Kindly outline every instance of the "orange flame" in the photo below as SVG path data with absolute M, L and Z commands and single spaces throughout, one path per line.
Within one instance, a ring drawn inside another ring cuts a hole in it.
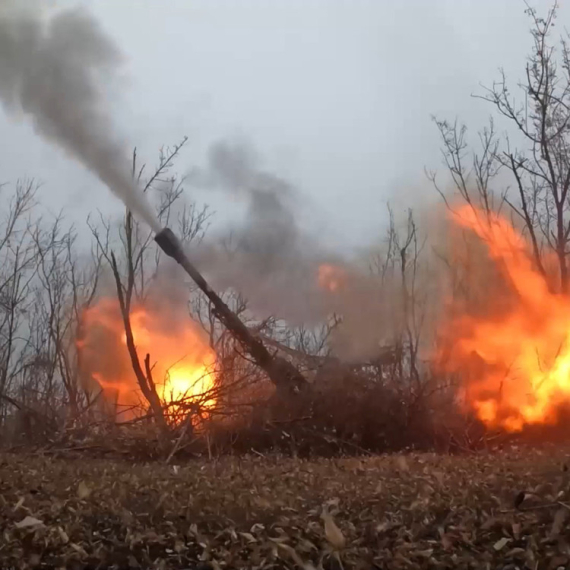
M 345 271 L 340 267 L 330 264 L 321 264 L 318 268 L 318 274 L 317 278 L 319 286 L 320 287 L 334 293 L 341 289 L 345 283 L 346 275 Z
M 452 215 L 453 223 L 460 227 L 471 230 L 485 246 L 490 260 L 500 272 L 509 292 L 507 296 L 493 290 L 490 275 L 487 284 L 488 310 L 482 315 L 463 314 L 452 318 L 442 328 L 443 337 L 449 340 L 450 353 L 446 355 L 444 367 L 447 371 L 457 373 L 464 379 L 466 403 L 486 425 L 493 427 L 501 427 L 509 431 L 520 431 L 527 425 L 557 423 L 557 411 L 561 405 L 570 403 L 570 298 L 550 292 L 545 277 L 535 268 L 530 246 L 508 221 L 496 214 L 489 215 L 469 206 L 463 206 Z
M 211 409 L 215 404 L 215 399 L 211 394 L 215 384 L 213 369 L 216 357 L 203 334 L 189 317 L 175 318 L 165 326 L 163 315 L 155 314 L 151 310 L 139 306 L 131 311 L 131 325 L 141 367 L 145 357 L 149 353 L 153 379 L 160 399 L 175 414 L 181 413 L 184 408 L 180 403 L 198 403 L 201 410 Z M 101 388 L 106 397 L 113 396 L 121 407 L 135 406 L 141 402 L 141 394 L 130 361 L 122 319 L 116 301 L 102 298 L 97 304 L 85 311 L 83 320 L 84 338 L 77 343 L 84 360 L 84 367 Z

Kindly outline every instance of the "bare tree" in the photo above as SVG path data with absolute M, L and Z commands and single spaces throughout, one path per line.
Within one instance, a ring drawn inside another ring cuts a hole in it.
M 63 217 L 58 216 L 48 228 L 39 227 L 31 234 L 37 250 L 37 273 L 36 302 L 34 308 L 34 314 L 37 321 L 32 328 L 31 336 L 34 340 L 37 362 L 43 365 L 44 386 L 43 390 L 46 407 L 54 403 L 49 401 L 54 391 L 60 388 L 64 391 L 64 403 L 69 412 L 65 417 L 71 421 L 77 420 L 85 407 L 89 405 L 89 393 L 81 389 L 79 361 L 80 353 L 77 348 L 77 342 L 80 335 L 82 312 L 91 305 L 97 292 L 101 267 L 101 256 L 95 252 L 85 263 L 81 263 L 76 248 L 76 233 L 73 228 L 63 229 Z
M 442 137 L 444 160 L 456 190 L 467 203 L 486 213 L 499 210 L 506 204 L 529 237 L 537 270 L 548 279 L 553 288 L 567 294 L 570 290 L 570 277 L 568 263 L 570 232 L 570 52 L 567 32 L 556 45 L 551 38 L 557 15 L 558 3 L 554 4 L 544 17 L 540 17 L 535 9 L 527 5 L 526 12 L 531 21 L 532 48 L 527 59 L 524 78 L 512 92 L 504 70 L 500 70 L 500 78 L 476 96 L 494 107 L 499 118 L 505 119 L 509 130 L 503 137 L 498 137 L 493 119 L 489 126 L 480 133 L 481 153 L 468 157 L 465 126 L 435 119 Z M 545 250 L 553 252 L 557 260 L 557 283 L 547 274 L 544 261 Z M 500 170 L 510 175 L 512 191 L 494 189 Z M 433 173 L 429 175 L 442 195 Z
M 10 394 L 16 379 L 25 368 L 30 342 L 27 333 L 27 313 L 32 303 L 32 283 L 36 270 L 37 251 L 30 237 L 30 213 L 36 202 L 37 186 L 31 181 L 18 183 L 8 203 L 8 208 L 2 211 L 4 217 L 0 221 L 0 394 L 3 418 L 6 413 L 6 403 L 13 404 Z
M 393 210 L 388 204 L 389 224 L 384 248 L 373 256 L 370 261 L 370 269 L 390 296 L 392 307 L 391 321 L 395 325 L 389 342 L 393 348 L 389 354 L 391 358 L 384 359 L 390 366 L 383 366 L 385 379 L 396 388 L 412 410 L 425 394 L 429 380 L 429 369 L 420 358 L 420 350 L 433 341 L 427 329 L 432 321 L 433 302 L 430 305 L 430 292 L 428 284 L 431 279 L 429 261 L 429 257 L 424 254 L 427 237 L 419 230 L 412 210 L 408 209 L 405 219 L 398 223 Z

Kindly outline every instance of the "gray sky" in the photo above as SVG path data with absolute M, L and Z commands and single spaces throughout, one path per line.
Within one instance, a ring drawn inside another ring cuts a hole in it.
M 514 80 L 522 70 L 530 41 L 523 0 L 157 0 L 65 0 L 57 5 L 87 5 L 125 54 L 124 84 L 114 89 L 110 100 L 120 131 L 151 165 L 161 144 L 173 144 L 187 134 L 191 142 L 177 169 L 181 173 L 204 161 L 206 147 L 217 139 L 239 135 L 248 137 L 264 157 L 268 166 L 293 181 L 300 190 L 299 212 L 307 224 L 334 245 L 360 246 L 383 233 L 387 199 L 401 209 L 435 195 L 422 169 L 439 165 L 439 140 L 429 115 L 460 117 L 475 128 L 481 125 L 491 109 L 470 97 L 480 82 L 490 83 L 502 65 Z M 82 221 L 95 207 L 107 212 L 119 212 L 122 204 L 90 174 L 35 135 L 30 125 L 7 118 L 0 109 L 0 181 L 14 182 L 18 177 L 33 177 L 43 181 L 42 198 L 54 212 L 64 207 L 75 220 Z M 228 205 L 205 193 L 197 193 L 195 199 L 213 203 L 222 221 L 232 217 L 235 204 Z M 563 2 L 559 20 L 563 25 L 569 12 Z M 536 0 L 533 5 L 546 11 L 550 1 Z

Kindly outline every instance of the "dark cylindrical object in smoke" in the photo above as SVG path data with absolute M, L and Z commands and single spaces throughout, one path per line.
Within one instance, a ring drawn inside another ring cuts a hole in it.
M 208 298 L 212 304 L 215 315 L 241 345 L 250 355 L 257 365 L 265 371 L 272 382 L 280 389 L 292 389 L 296 391 L 302 388 L 306 383 L 304 376 L 288 361 L 280 357 L 271 354 L 260 340 L 254 337 L 249 330 L 214 291 L 210 287 L 198 270 L 193 266 L 183 250 L 181 243 L 174 233 L 168 228 L 164 228 L 155 236 L 155 240 L 164 253 L 178 262 Z

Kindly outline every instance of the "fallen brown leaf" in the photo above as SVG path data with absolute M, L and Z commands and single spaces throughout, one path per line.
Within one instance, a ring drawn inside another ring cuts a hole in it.
M 336 550 L 342 550 L 346 544 L 346 540 L 342 532 L 336 524 L 332 516 L 327 509 L 324 509 L 322 515 L 324 526 L 325 536 L 330 545 Z
M 17 529 L 22 529 L 34 527 L 43 526 L 44 523 L 40 520 L 34 517 L 30 516 L 26 516 L 24 519 L 14 524 Z
M 81 481 L 78 486 L 77 491 L 77 495 L 79 499 L 83 500 L 87 498 L 91 495 L 91 490 L 84 481 Z

